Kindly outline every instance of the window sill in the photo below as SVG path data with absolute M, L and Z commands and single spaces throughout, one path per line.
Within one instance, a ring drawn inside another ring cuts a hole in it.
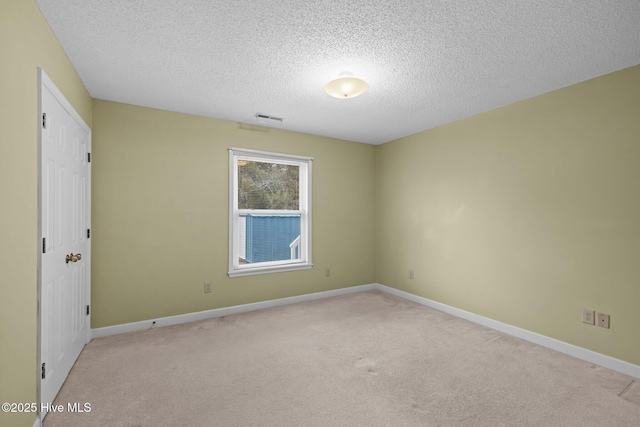
M 259 267 L 243 269 L 238 269 L 227 272 L 229 277 L 239 277 L 243 276 L 264 274 L 285 272 L 290 271 L 306 270 L 312 268 L 313 264 L 309 263 L 303 263 L 305 264 L 284 265 L 263 267 Z

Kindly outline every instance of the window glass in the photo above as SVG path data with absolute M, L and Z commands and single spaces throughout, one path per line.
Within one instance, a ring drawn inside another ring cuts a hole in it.
M 238 209 L 276 209 L 295 210 L 299 209 L 299 166 L 283 164 L 242 160 L 238 160 Z

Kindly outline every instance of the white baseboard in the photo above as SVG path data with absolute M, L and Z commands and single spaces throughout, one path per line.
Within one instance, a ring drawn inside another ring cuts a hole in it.
M 450 306 L 376 283 L 374 288 L 391 294 L 470 321 L 490 328 L 560 352 L 577 358 L 636 378 L 640 378 L 640 366 L 636 365 L 611 357 L 526 330 Z
M 358 286 L 296 296 L 241 305 L 185 314 L 142 321 L 94 329 L 90 330 L 92 339 L 114 335 L 166 326 L 181 324 L 201 320 L 263 309 L 302 302 L 327 298 L 335 296 L 377 289 L 377 283 Z
M 273 300 L 179 315 L 107 327 L 92 329 L 91 334 L 92 339 L 164 326 L 174 325 L 274 307 L 370 290 L 379 290 L 455 316 L 525 340 L 572 356 L 640 379 L 640 366 L 636 365 L 542 335 L 469 312 L 377 283 L 364 285 Z

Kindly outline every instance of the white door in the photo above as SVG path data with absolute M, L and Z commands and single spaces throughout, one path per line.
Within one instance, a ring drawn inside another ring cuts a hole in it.
M 90 197 L 91 191 L 90 158 L 91 134 L 90 130 L 44 72 L 40 69 L 40 167 L 40 199 L 41 255 L 39 306 L 40 350 L 39 371 L 41 408 L 53 401 L 81 351 L 90 338 L 89 313 L 90 289 Z

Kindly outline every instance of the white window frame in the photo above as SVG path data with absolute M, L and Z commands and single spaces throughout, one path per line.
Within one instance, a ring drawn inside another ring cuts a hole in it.
M 229 148 L 229 269 L 228 273 L 229 277 L 233 277 L 309 269 L 313 266 L 311 259 L 311 195 L 312 157 L 301 156 L 253 150 L 238 148 Z M 238 209 L 238 160 L 285 164 L 299 166 L 299 210 L 266 210 Z M 239 221 L 240 215 L 249 214 L 279 214 L 287 215 L 300 215 L 300 242 L 298 259 L 263 262 L 248 264 L 239 264 Z

